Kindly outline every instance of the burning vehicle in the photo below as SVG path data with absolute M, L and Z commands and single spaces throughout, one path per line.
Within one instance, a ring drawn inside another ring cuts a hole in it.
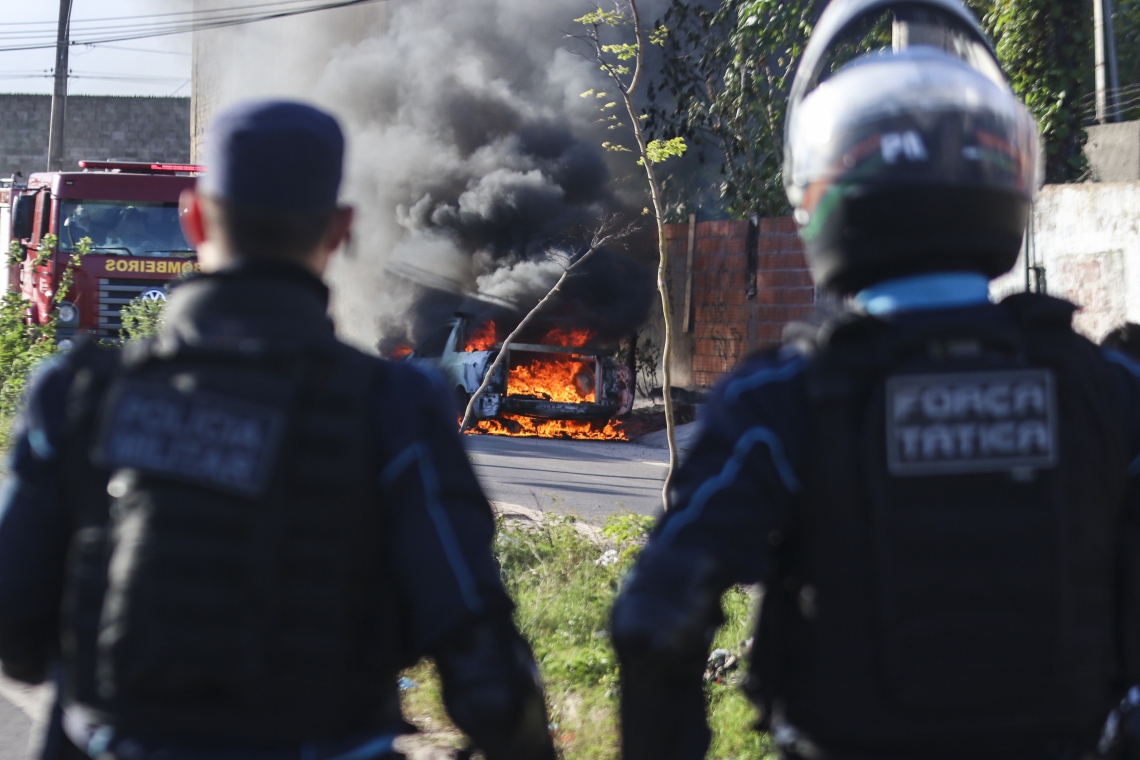
M 619 418 L 629 413 L 633 404 L 633 381 L 626 365 L 614 361 L 614 350 L 588 346 L 596 333 L 586 328 L 551 327 L 540 335 L 537 343 L 512 343 L 504 360 L 475 406 L 476 423 L 469 432 L 501 435 L 626 440 Z M 453 387 L 458 408 L 462 410 L 481 383 L 487 368 L 503 349 L 495 321 L 460 313 L 423 339 L 406 360 L 439 368 Z

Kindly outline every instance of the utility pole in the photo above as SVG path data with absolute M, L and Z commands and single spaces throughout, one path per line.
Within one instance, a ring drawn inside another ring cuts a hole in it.
M 62 169 L 68 72 L 69 36 L 69 28 L 72 0 L 60 0 L 54 79 L 54 87 L 51 105 L 47 171 L 56 171 Z
M 1101 124 L 1111 121 L 1120 121 L 1119 86 L 1113 17 L 1114 13 L 1112 0 L 1093 0 L 1094 10 L 1094 53 L 1095 95 L 1096 121 Z M 1111 110 L 1108 106 L 1111 97 Z
M 1110 121 L 1119 122 L 1121 118 L 1119 82 L 1114 27 L 1114 13 L 1113 0 L 1101 0 L 1103 4 L 1105 43 L 1107 57 L 1108 83 L 1112 107 L 1110 117 Z
M 1094 70 L 1095 92 L 1095 119 L 1098 124 L 1104 124 L 1106 120 L 1107 105 L 1106 97 L 1105 45 L 1104 22 L 1104 7 L 1103 0 L 1093 0 L 1094 12 Z

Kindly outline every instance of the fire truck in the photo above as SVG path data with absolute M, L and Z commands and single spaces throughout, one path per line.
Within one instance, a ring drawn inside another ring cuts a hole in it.
M 30 302 L 29 323 L 45 324 L 57 312 L 57 340 L 66 349 L 76 335 L 89 334 L 105 339 L 118 339 L 121 326 L 120 309 L 135 298 L 165 299 L 169 282 L 197 270 L 196 254 L 183 235 L 178 221 L 178 199 L 182 191 L 193 186 L 201 166 L 137 162 L 79 161 L 79 171 L 32 173 L 25 185 L 10 188 L 10 240 L 19 241 L 24 252 L 9 264 L 9 290 L 22 293 Z M 56 289 L 78 244 L 84 237 L 92 239 L 90 250 L 74 273 L 74 282 L 63 301 L 56 302 Z M 36 254 L 46 236 L 55 235 L 56 246 L 46 258 Z

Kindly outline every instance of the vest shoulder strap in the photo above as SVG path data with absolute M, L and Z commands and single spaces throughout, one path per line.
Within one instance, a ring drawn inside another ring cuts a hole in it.
M 1017 293 L 1007 297 L 1000 302 L 1000 306 L 1023 328 L 1033 329 L 1072 330 L 1072 317 L 1078 307 L 1066 300 L 1035 293 Z

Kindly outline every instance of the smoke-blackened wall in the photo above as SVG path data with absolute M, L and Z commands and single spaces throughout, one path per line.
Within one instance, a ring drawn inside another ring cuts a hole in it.
M 585 90 L 605 88 L 597 67 L 566 49 L 565 33 L 589 6 L 578 0 L 391 0 L 385 3 L 197 34 L 194 66 L 194 132 L 198 146 L 211 113 L 243 97 L 281 95 L 309 99 L 337 114 L 349 136 L 345 199 L 359 208 L 353 248 L 331 271 L 335 311 L 343 336 L 365 347 L 405 330 L 420 331 L 415 316 L 435 318 L 448 300 L 438 292 L 478 294 L 495 301 L 531 306 L 562 272 L 546 252 L 579 250 L 599 214 L 643 205 L 640 198 L 621 197 L 614 180 L 636 171 L 628 157 L 602 152 L 600 143 L 615 133 L 601 134 L 595 100 L 580 97 Z M 604 251 L 573 277 L 558 312 L 619 332 L 642 323 L 653 296 L 652 272 L 617 251 Z M 217 6 L 222 0 L 196 0 L 199 7 Z

